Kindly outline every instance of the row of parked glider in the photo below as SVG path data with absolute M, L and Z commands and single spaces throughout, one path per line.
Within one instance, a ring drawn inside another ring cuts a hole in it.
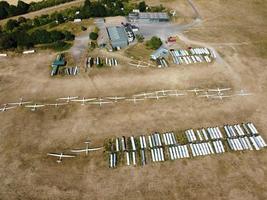
M 89 105 L 97 105 L 101 107 L 103 105 L 116 103 L 120 101 L 125 101 L 132 102 L 135 104 L 142 101 L 149 99 L 154 99 L 158 100 L 163 98 L 172 97 L 186 96 L 191 93 L 195 94 L 198 98 L 217 99 L 221 99 L 228 98 L 236 96 L 245 96 L 252 95 L 252 93 L 248 93 L 243 90 L 238 92 L 234 92 L 230 93 L 232 88 L 203 89 L 193 88 L 195 89 L 183 90 L 178 90 L 174 89 L 170 90 L 161 90 L 150 92 L 145 92 L 126 97 L 127 96 L 116 96 L 104 97 L 88 98 L 84 97 L 80 98 L 77 96 L 73 96 L 63 97 L 57 98 L 55 103 L 35 103 L 32 101 L 26 101 L 21 97 L 18 102 L 13 102 L 7 103 L 2 105 L 2 108 L 0 108 L 0 111 L 6 111 L 20 107 L 30 108 L 33 112 L 41 108 L 50 106 L 51 107 L 58 107 L 70 104 L 71 103 L 79 103 L 82 105 L 88 104 Z
M 103 147 L 101 147 L 89 148 L 90 141 L 86 141 L 86 143 L 85 141 L 86 147 L 81 149 L 74 149 L 70 150 L 70 153 L 66 154 L 62 152 L 58 153 L 47 153 L 48 156 L 55 157 L 57 158 L 57 162 L 60 163 L 61 163 L 63 158 L 73 158 L 77 156 L 78 154 L 85 153 L 86 157 L 89 153 L 90 152 L 97 151 L 103 149 Z

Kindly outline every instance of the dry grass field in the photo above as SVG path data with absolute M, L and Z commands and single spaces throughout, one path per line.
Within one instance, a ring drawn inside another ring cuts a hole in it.
M 161 89 L 177 88 L 182 89 L 216 87 L 231 87 L 235 90 L 246 89 L 255 95 L 247 97 L 237 97 L 221 101 L 210 101 L 189 96 L 176 99 L 164 99 L 157 101 L 146 101 L 137 105 L 126 103 L 105 106 L 100 109 L 98 107 L 74 105 L 55 109 L 44 108 L 34 112 L 21 108 L 0 113 L 0 199 L 80 199 L 175 199 L 258 200 L 267 199 L 267 150 L 224 154 L 155 164 L 150 163 L 144 167 L 122 167 L 110 170 L 102 152 L 92 153 L 89 157 L 81 156 L 74 159 L 65 160 L 60 164 L 56 163 L 55 159 L 46 157 L 46 152 L 59 152 L 72 148 L 82 147 L 85 140 L 89 138 L 94 146 L 102 145 L 106 137 L 147 134 L 156 131 L 180 130 L 251 121 L 255 123 L 263 136 L 267 141 L 267 87 L 266 16 L 267 2 L 263 0 L 216 0 L 212 1 L 194 0 L 203 19 L 202 23 L 184 33 L 190 39 L 206 43 L 214 47 L 222 56 L 226 62 L 221 64 L 217 62 L 207 65 L 196 65 L 167 68 L 163 70 L 159 69 L 102 69 L 91 74 L 81 74 L 77 77 L 51 78 L 49 74 L 49 66 L 56 54 L 46 51 L 32 55 L 0 58 L 0 104 L 13 101 L 22 96 L 37 101 L 53 102 L 56 97 L 75 95 L 88 97 L 118 95 L 129 95 L 140 92 Z M 186 6 L 186 1 L 162 0 L 165 5 L 180 10 L 179 4 Z M 185 9 L 190 10 L 189 6 Z

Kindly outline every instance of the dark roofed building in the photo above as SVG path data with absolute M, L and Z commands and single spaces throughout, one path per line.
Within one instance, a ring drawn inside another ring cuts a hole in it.
M 129 14 L 129 20 L 131 21 L 148 22 L 146 23 L 155 22 L 165 22 L 170 20 L 169 15 L 165 12 L 134 12 Z
M 111 45 L 114 48 L 120 49 L 126 47 L 128 44 L 128 37 L 126 32 L 124 28 L 125 27 L 115 26 L 111 26 L 113 27 L 108 27 L 107 30 Z

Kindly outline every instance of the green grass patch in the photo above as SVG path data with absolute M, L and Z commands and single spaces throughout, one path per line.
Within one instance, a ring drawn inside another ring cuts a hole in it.
M 150 54 L 154 51 L 152 50 L 147 47 L 142 43 L 138 43 L 136 44 L 131 46 L 126 49 L 125 52 L 126 56 L 139 60 L 145 59 L 149 59 L 150 58 Z

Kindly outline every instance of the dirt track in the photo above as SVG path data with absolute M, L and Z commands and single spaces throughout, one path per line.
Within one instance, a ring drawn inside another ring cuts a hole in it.
M 232 87 L 237 90 L 244 88 L 256 94 L 247 98 L 237 98 L 220 102 L 216 101 L 198 100 L 186 97 L 178 100 L 172 99 L 141 103 L 137 105 L 127 104 L 113 105 L 101 108 L 75 105 L 64 109 L 46 109 L 35 112 L 22 109 L 17 112 L 0 113 L 0 183 L 0 199 L 192 199 L 244 199 L 259 200 L 267 198 L 266 174 L 267 170 L 266 150 L 258 152 L 228 153 L 218 156 L 210 156 L 187 160 L 148 165 L 144 167 L 123 167 L 113 170 L 107 169 L 107 163 L 101 152 L 93 154 L 89 157 L 81 156 L 74 160 L 66 160 L 59 166 L 54 159 L 46 157 L 46 152 L 56 152 L 75 147 L 81 147 L 88 136 L 95 146 L 101 145 L 106 137 L 137 135 L 158 131 L 179 130 L 250 121 L 255 123 L 265 139 L 267 139 L 266 113 L 267 105 L 267 73 L 265 68 L 267 61 L 266 53 L 260 51 L 259 44 L 252 41 L 265 39 L 266 27 L 262 26 L 266 20 L 264 12 L 267 6 L 265 1 L 252 2 L 247 0 L 241 2 L 216 0 L 208 3 L 204 0 L 195 1 L 204 22 L 198 27 L 194 28 L 184 35 L 195 41 L 211 43 L 233 70 L 228 70 L 224 64 L 182 66 L 163 70 L 153 69 L 103 69 L 95 70 L 90 74 L 83 74 L 74 78 L 49 78 L 49 66 L 55 55 L 48 52 L 13 58 L 0 58 L 0 102 L 3 103 L 16 100 L 20 96 L 36 100 L 51 100 L 57 97 L 70 95 L 91 96 L 127 95 L 139 92 L 164 88 L 227 87 Z M 186 1 L 165 1 L 167 5 L 181 10 L 187 5 Z M 252 20 L 255 26 L 253 31 L 247 28 Z M 247 45 L 234 46 L 233 44 L 246 41 Z M 221 13 L 221 17 L 214 19 L 214 13 Z M 222 43 L 232 43 L 230 46 Z

